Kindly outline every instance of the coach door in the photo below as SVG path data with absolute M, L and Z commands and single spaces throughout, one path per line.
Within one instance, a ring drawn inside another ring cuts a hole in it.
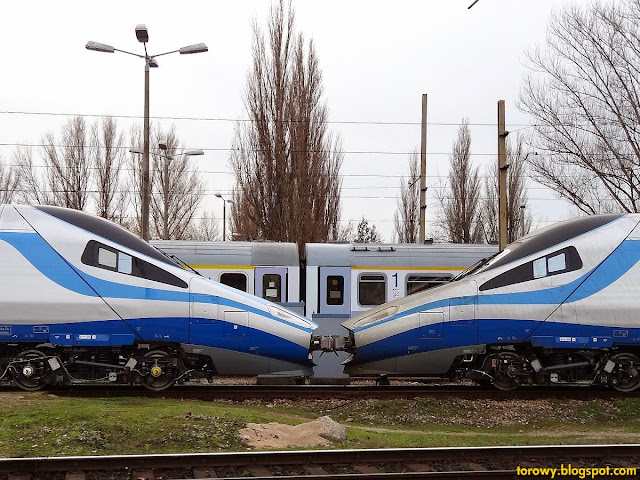
M 350 315 L 351 311 L 350 290 L 350 279 L 351 267 L 320 267 L 319 290 L 319 314 Z
M 276 303 L 287 302 L 287 269 L 279 267 L 255 267 L 255 295 Z

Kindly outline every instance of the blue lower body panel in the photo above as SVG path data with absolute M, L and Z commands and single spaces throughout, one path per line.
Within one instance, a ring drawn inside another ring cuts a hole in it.
M 417 328 L 396 335 L 390 336 L 363 346 L 358 347 L 358 335 L 356 334 L 356 353 L 350 363 L 356 365 L 404 356 L 460 347 L 478 345 L 530 342 L 534 347 L 584 349 L 597 349 L 625 345 L 640 345 L 640 328 L 630 328 L 521 320 L 491 319 L 489 320 L 476 320 L 474 324 L 453 322 L 444 322 L 443 338 L 424 338 L 421 334 L 421 329 Z

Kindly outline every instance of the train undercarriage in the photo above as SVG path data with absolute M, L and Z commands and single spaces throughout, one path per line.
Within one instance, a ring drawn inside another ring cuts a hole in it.
M 533 348 L 529 346 L 516 345 L 488 346 L 485 354 L 472 358 L 461 358 L 451 370 L 452 377 L 456 379 L 471 379 L 482 385 L 492 385 L 498 389 L 506 391 L 514 390 L 523 385 L 607 385 L 620 392 L 630 392 L 640 387 L 640 358 L 636 352 L 612 349 L 608 350 L 566 350 Z
M 150 390 L 161 391 L 176 383 L 182 383 L 188 379 L 212 377 L 215 373 L 209 357 L 185 354 L 178 345 L 168 344 L 140 344 L 128 347 L 55 347 L 49 344 L 34 345 L 24 344 L 11 344 L 0 347 L 0 381 L 12 381 L 21 388 L 28 391 L 35 391 L 51 385 L 73 385 L 94 383 L 129 385 L 141 385 Z

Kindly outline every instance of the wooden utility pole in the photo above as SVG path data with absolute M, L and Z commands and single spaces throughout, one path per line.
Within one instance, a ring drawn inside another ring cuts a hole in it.
M 421 156 L 420 201 L 420 217 L 419 240 L 420 245 L 425 243 L 425 228 L 426 206 L 426 146 L 427 124 L 427 94 L 422 94 L 422 110 L 421 133 Z
M 499 207 L 499 223 L 498 221 L 499 250 L 502 251 L 507 245 L 507 172 L 509 165 L 506 164 L 506 138 L 508 133 L 505 129 L 505 105 L 504 100 L 498 100 L 498 170 L 499 174 L 498 185 Z

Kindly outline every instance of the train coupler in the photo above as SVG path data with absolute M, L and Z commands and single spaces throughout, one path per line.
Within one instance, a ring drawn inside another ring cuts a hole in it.
M 311 343 L 311 351 L 334 352 L 349 350 L 352 346 L 352 342 L 350 337 L 345 337 L 337 335 L 326 336 L 313 336 Z

